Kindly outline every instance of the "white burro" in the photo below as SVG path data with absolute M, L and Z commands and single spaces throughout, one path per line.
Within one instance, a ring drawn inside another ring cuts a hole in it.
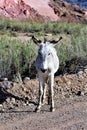
M 54 108 L 54 98 L 53 100 L 54 92 L 53 88 L 54 84 L 54 75 L 57 71 L 59 67 L 59 59 L 57 55 L 57 53 L 54 47 L 56 44 L 57 43 L 62 39 L 62 37 L 58 38 L 60 39 L 56 41 L 54 40 L 53 40 L 49 42 L 45 39 L 43 43 L 42 41 L 37 39 L 33 36 L 32 37 L 33 42 L 39 46 L 37 58 L 36 56 L 36 68 L 38 73 L 39 85 L 39 102 L 37 107 L 35 111 L 38 112 L 42 109 L 41 108 L 42 104 L 44 104 L 46 96 L 46 87 L 45 83 L 48 83 L 49 89 L 49 94 L 48 98 L 50 99 L 48 99 L 50 106 L 50 110 L 52 113 L 55 109 Z

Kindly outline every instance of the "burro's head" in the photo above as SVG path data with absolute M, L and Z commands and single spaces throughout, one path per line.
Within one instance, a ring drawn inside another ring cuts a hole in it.
M 33 36 L 32 35 L 32 39 L 35 44 L 39 46 L 38 53 L 36 60 L 36 66 L 37 70 L 41 71 L 42 73 L 51 72 L 53 71 L 55 73 L 58 68 L 59 64 L 59 62 L 56 51 L 54 47 L 55 44 L 59 42 L 62 38 L 61 36 L 57 41 L 53 40 L 48 42 L 45 38 L 43 42 L 42 41 L 37 39 Z

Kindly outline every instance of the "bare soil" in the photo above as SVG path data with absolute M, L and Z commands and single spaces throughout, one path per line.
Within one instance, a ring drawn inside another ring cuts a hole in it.
M 55 101 L 56 111 L 52 113 L 48 111 L 48 106 L 45 105 L 40 113 L 37 113 L 33 112 L 33 109 L 30 109 L 30 106 L 28 106 L 24 108 L 20 108 L 16 110 L 1 112 L 0 113 L 0 130 L 87 130 L 87 96 L 83 96 L 79 97 L 75 97 L 72 99 L 58 100 L 56 99 Z M 34 107 L 36 106 L 31 105 Z
M 27 80 L 23 80 L 25 81 L 21 84 L 17 83 L 13 83 L 13 86 L 6 90 L 7 89 L 1 89 L 0 92 L 0 130 L 87 130 L 87 69 L 83 70 L 85 71 L 79 71 L 77 74 L 63 75 L 55 77 L 55 82 L 54 91 L 55 95 L 54 96 L 55 104 L 55 108 L 56 108 L 55 112 L 50 112 L 50 107 L 47 102 L 47 100 L 46 99 L 46 103 L 42 108 L 40 113 L 35 113 L 34 111 L 37 105 L 38 99 L 38 81 L 37 79 Z M 48 98 L 48 94 L 47 92 L 47 96 Z

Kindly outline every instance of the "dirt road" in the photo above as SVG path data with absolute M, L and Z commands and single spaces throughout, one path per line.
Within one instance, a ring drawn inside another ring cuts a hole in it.
M 55 105 L 56 109 L 54 113 L 49 112 L 49 107 L 48 105 L 44 105 L 41 112 L 39 113 L 37 113 L 33 112 L 36 106 L 32 104 L 21 109 L 13 111 L 10 111 L 0 112 L 0 130 L 87 130 L 87 96 L 76 96 L 73 98 L 68 98 L 59 100 L 55 99 L 56 103 Z
M 42 108 L 40 113 L 35 113 L 34 111 L 36 107 L 38 99 L 38 80 L 36 79 L 32 79 L 23 83 L 23 84 L 16 83 L 10 88 L 6 91 L 2 91 L 3 89 L 0 90 L 0 130 L 87 130 L 87 69 L 83 70 L 85 71 L 80 71 L 76 74 L 67 75 L 55 77 L 54 95 L 55 105 L 56 110 L 53 113 L 48 110 L 50 110 L 50 106 L 47 103 L 47 99 L 49 98 L 46 99 L 46 103 Z

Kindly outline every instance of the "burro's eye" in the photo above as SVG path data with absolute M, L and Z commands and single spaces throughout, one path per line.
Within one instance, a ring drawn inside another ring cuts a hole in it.
M 52 53 L 48 53 L 48 56 L 52 55 L 50 54 Z

